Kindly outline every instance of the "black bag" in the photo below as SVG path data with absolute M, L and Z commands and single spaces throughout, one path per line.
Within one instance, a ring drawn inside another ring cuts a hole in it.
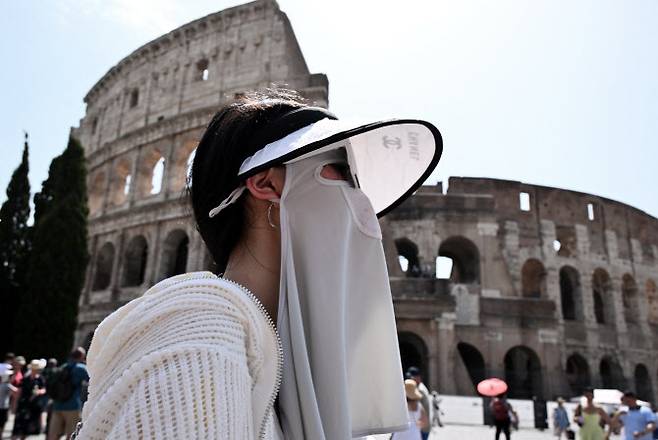
M 567 429 L 565 433 L 568 440 L 575 440 L 576 436 L 575 432 L 573 430 L 569 429 Z
M 72 373 L 73 365 L 64 365 L 64 366 L 57 368 L 49 375 L 49 379 L 46 385 L 47 395 L 55 401 L 59 401 L 61 402 L 69 400 L 73 396 L 74 388 Z

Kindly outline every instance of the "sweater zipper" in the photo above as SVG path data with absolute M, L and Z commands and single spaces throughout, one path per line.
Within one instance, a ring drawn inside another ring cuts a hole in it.
M 283 358 L 283 351 L 280 337 L 273 320 L 259 299 L 246 287 L 232 280 L 226 278 L 220 277 L 223 280 L 243 290 L 256 305 L 264 317 L 270 329 L 275 337 L 277 345 L 277 361 L 275 385 L 264 414 L 264 417 L 261 423 L 259 431 L 258 439 L 264 439 L 265 437 L 268 417 L 274 406 L 280 387 L 282 380 Z

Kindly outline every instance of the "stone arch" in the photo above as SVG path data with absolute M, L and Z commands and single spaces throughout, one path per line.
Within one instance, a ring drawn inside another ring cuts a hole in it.
M 559 272 L 559 280 L 562 315 L 564 320 L 577 320 L 582 321 L 583 317 L 582 309 L 581 286 L 579 273 L 576 269 L 570 266 L 563 266 Z
M 470 344 L 462 342 L 457 343 L 457 350 L 463 363 L 466 368 L 474 390 L 479 382 L 485 379 L 486 375 L 486 368 L 484 359 L 481 353 L 477 348 Z
M 102 210 L 105 193 L 105 187 L 106 173 L 101 171 L 93 173 L 90 179 L 90 183 L 88 193 L 88 201 L 89 215 L 92 216 L 99 214 Z
M 414 242 L 407 238 L 399 238 L 395 240 L 395 244 L 398 255 L 398 260 L 400 263 L 401 268 L 407 277 L 421 277 L 421 268 L 419 258 L 419 252 L 418 247 Z
M 613 292 L 611 280 L 609 274 L 603 268 L 598 268 L 593 272 L 592 279 L 592 289 L 594 308 L 594 313 L 597 323 L 602 324 L 612 324 L 615 322 L 614 311 L 612 307 L 613 299 Z
M 533 397 L 543 398 L 543 383 L 541 363 L 537 354 L 531 349 L 525 346 L 515 346 L 507 352 L 504 359 L 505 369 L 505 379 L 509 387 L 508 394 L 510 398 L 529 399 Z
M 439 256 L 449 258 L 453 261 L 452 272 L 450 278 L 454 283 L 479 283 L 480 277 L 480 264 L 479 251 L 476 245 L 470 240 L 462 236 L 453 236 L 443 241 L 439 248 Z
M 137 194 L 141 197 L 147 197 L 160 193 L 162 189 L 162 184 L 164 180 L 165 166 L 166 166 L 165 159 L 160 150 L 153 148 L 141 156 L 138 170 L 137 189 Z
M 634 373 L 635 390 L 637 395 L 639 399 L 650 402 L 655 402 L 652 384 L 648 369 L 644 364 L 640 363 L 636 365 Z
M 658 325 L 658 289 L 656 283 L 653 279 L 647 279 L 645 286 L 645 291 L 647 299 L 648 307 L 648 319 L 651 324 Z
M 590 369 L 587 361 L 582 355 L 575 353 L 567 358 L 566 367 L 566 376 L 573 396 L 574 395 L 581 395 L 585 388 L 591 385 L 591 380 Z
M 186 272 L 189 247 L 189 238 L 186 232 L 180 229 L 175 229 L 169 233 L 163 243 L 160 276 L 161 279 L 184 273 Z
M 622 300 L 624 312 L 624 317 L 627 323 L 637 323 L 639 314 L 640 312 L 639 297 L 637 285 L 632 275 L 627 273 L 622 276 Z
M 546 271 L 542 262 L 533 258 L 527 259 L 522 268 L 522 296 L 529 298 L 538 298 L 545 297 L 546 293 Z
M 419 368 L 424 381 L 427 381 L 430 376 L 429 373 L 429 365 L 428 361 L 429 357 L 427 346 L 422 338 L 416 334 L 411 332 L 399 332 L 398 337 L 402 366 L 402 371 L 406 372 L 409 367 L 414 366 Z
M 146 238 L 142 235 L 137 235 L 131 239 L 126 249 L 124 256 L 124 261 L 122 286 L 126 287 L 133 286 L 138 286 L 142 285 L 145 279 L 145 275 L 148 257 L 148 244 Z
M 182 191 L 185 189 L 192 163 L 198 143 L 196 140 L 186 140 L 180 147 L 175 150 L 169 170 L 170 187 L 172 191 Z
M 113 244 L 109 242 L 106 242 L 97 254 L 94 275 L 94 280 L 92 286 L 92 290 L 97 291 L 107 289 L 109 286 L 111 281 L 115 252 L 115 248 Z
M 114 167 L 113 176 L 113 180 L 111 192 L 111 200 L 113 205 L 120 205 L 126 202 L 132 188 L 131 163 L 126 159 L 120 159 Z
M 599 372 L 601 379 L 602 388 L 611 389 L 625 390 L 626 386 L 626 379 L 624 376 L 622 367 L 617 360 L 610 356 L 604 356 L 601 360 L 599 366 Z

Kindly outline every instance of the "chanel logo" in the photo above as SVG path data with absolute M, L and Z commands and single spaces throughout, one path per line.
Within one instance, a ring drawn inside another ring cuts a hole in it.
M 382 141 L 384 148 L 389 149 L 394 148 L 398 150 L 402 148 L 402 143 L 401 139 L 397 137 L 391 138 L 387 136 L 383 136 Z

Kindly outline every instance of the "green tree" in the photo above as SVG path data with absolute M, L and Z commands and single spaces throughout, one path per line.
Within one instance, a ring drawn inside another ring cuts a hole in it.
M 23 304 L 18 313 L 19 328 L 17 349 L 29 356 L 65 358 L 72 346 L 77 317 L 79 296 L 83 286 L 88 259 L 87 238 L 87 216 L 86 173 L 84 153 L 78 141 L 71 136 L 66 150 L 51 162 L 48 178 L 43 182 L 42 191 L 34 195 L 35 215 L 32 249 L 27 276 L 28 286 Z
M 30 213 L 29 201 L 30 197 L 30 186 L 28 178 L 29 167 L 28 160 L 29 151 L 27 133 L 26 133 L 23 153 L 21 162 L 13 173 L 6 192 L 7 198 L 0 209 L 0 310 L 4 311 L 0 324 L 0 354 L 14 349 L 15 314 L 25 290 L 26 273 L 30 249 L 30 229 L 27 223 Z

